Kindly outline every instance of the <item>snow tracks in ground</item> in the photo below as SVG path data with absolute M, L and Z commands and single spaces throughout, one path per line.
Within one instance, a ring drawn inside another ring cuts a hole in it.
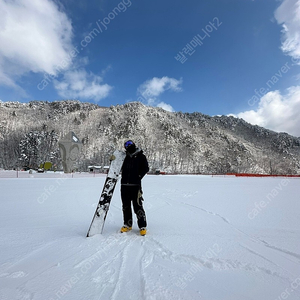
M 286 184 L 279 178 L 214 178 L 207 176 L 146 176 L 144 180 L 144 201 L 148 222 L 148 235 L 141 237 L 135 223 L 132 232 L 122 234 L 118 232 L 122 224 L 122 214 L 119 188 L 117 187 L 107 218 L 103 234 L 85 238 L 105 178 L 86 179 L 65 179 L 61 182 L 54 179 L 12 179 L 0 181 L 3 197 L 0 202 L 0 242 L 1 246 L 0 267 L 0 300 L 105 300 L 109 299 L 140 300 L 212 300 L 216 299 L 229 300 L 279 300 L 284 299 L 295 300 L 300 298 L 300 260 L 299 243 L 300 237 L 299 202 L 295 197 L 300 191 L 298 178 L 291 180 Z

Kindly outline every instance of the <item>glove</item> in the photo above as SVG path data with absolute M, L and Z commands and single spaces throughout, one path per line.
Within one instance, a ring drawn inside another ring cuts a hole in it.
M 113 155 L 111 155 L 109 159 L 111 161 L 115 160 L 117 158 Z

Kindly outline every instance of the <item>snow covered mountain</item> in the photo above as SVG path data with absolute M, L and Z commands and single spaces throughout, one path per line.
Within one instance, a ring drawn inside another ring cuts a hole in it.
M 125 139 L 133 139 L 146 153 L 152 170 L 158 169 L 173 173 L 224 173 L 233 172 L 246 173 L 287 174 L 300 174 L 300 138 L 294 137 L 284 133 L 277 133 L 248 123 L 243 120 L 232 117 L 220 116 L 211 117 L 198 112 L 192 113 L 168 112 L 160 108 L 146 106 L 138 102 L 133 102 L 122 105 L 103 107 L 90 103 L 69 100 L 52 102 L 40 101 L 33 101 L 28 103 L 8 102 L 0 102 L 0 168 L 8 169 L 30 165 L 35 167 L 42 162 L 48 160 L 59 165 L 60 161 L 58 146 L 58 140 L 70 131 L 75 132 L 83 144 L 81 157 L 78 162 L 78 169 L 83 171 L 87 170 L 87 166 L 92 164 L 103 165 L 108 164 L 108 159 L 114 148 L 122 148 Z

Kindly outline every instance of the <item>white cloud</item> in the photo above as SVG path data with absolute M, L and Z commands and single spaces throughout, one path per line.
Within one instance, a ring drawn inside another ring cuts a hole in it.
M 47 87 L 52 80 L 59 95 L 66 98 L 77 98 L 92 99 L 97 101 L 107 96 L 112 88 L 108 85 L 102 83 L 102 77 L 86 72 L 84 66 L 88 64 L 88 58 L 78 58 L 79 50 L 72 43 L 73 30 L 71 21 L 59 5 L 59 2 L 51 0 L 12 0 L 10 1 L 0 0 L 0 9 L 1 13 L 0 26 L 0 44 L 5 46 L 0 47 L 0 82 L 1 84 L 17 90 L 20 95 L 26 96 L 26 92 L 17 84 L 19 78 L 31 72 L 44 74 L 44 77 L 39 84 L 37 81 L 37 87 L 40 91 Z M 51 75 L 51 80 L 48 80 L 47 74 Z M 61 82 L 57 81 L 59 77 L 63 78 Z
M 281 48 L 283 52 L 295 58 L 300 58 L 300 4 L 300 0 L 284 0 L 275 12 L 275 17 L 278 23 L 282 25 L 282 46 Z
M 148 105 L 155 106 L 155 105 L 163 108 L 169 111 L 174 111 L 171 105 L 167 104 L 163 102 L 158 103 L 158 99 L 164 92 L 168 90 L 178 92 L 182 91 L 181 85 L 182 83 L 182 78 L 179 80 L 165 76 L 161 78 L 155 77 L 151 79 L 146 81 L 138 87 L 137 92 L 139 96 L 138 101 L 144 102 Z
M 300 86 L 297 86 L 288 88 L 286 94 L 284 95 L 279 91 L 271 91 L 259 99 L 258 109 L 242 112 L 236 115 L 237 116 L 246 120 L 247 122 L 268 128 L 278 132 L 286 132 L 296 136 L 300 136 Z M 280 25 L 282 25 L 282 43 L 281 48 L 284 53 L 292 57 L 292 62 L 300 65 L 300 0 L 283 0 L 281 4 L 275 12 L 275 18 Z
M 54 86 L 57 90 L 60 96 L 67 99 L 90 99 L 98 101 L 108 96 L 109 92 L 111 91 L 112 87 L 107 84 L 103 84 L 103 78 L 92 73 L 88 73 L 84 68 L 74 70 L 70 70 L 64 73 L 62 81 L 54 80 Z
M 0 9 L 1 13 L 0 26 L 0 63 L 0 76 L 2 84 L 6 85 L 13 88 L 17 88 L 16 79 L 20 76 L 30 72 L 42 72 L 52 74 L 57 74 L 57 69 L 67 68 L 70 64 L 69 52 L 72 48 L 71 37 L 72 39 L 72 27 L 71 22 L 67 16 L 53 1 L 47 0 L 22 0 L 8 1 L 0 0 Z
M 174 110 L 172 106 L 163 102 L 161 102 L 157 104 L 157 107 L 159 107 L 165 110 L 170 112 L 174 112 Z
M 252 124 L 257 125 L 279 132 L 286 132 L 295 136 L 300 136 L 300 86 L 292 87 L 287 90 L 287 94 L 283 95 L 278 91 L 269 92 L 261 98 L 257 109 L 248 111 L 242 112 L 236 115 L 237 117 L 242 118 L 246 121 Z

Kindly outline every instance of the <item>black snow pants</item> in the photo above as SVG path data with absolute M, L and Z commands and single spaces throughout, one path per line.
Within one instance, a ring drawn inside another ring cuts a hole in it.
M 124 225 L 131 227 L 132 227 L 133 222 L 132 215 L 131 203 L 133 204 L 133 208 L 135 215 L 136 213 L 138 226 L 140 228 L 146 227 L 147 225 L 145 212 L 143 206 L 142 201 L 138 201 L 138 195 L 140 190 L 140 186 L 136 185 L 121 185 L 121 193 L 122 203 L 123 213 Z

